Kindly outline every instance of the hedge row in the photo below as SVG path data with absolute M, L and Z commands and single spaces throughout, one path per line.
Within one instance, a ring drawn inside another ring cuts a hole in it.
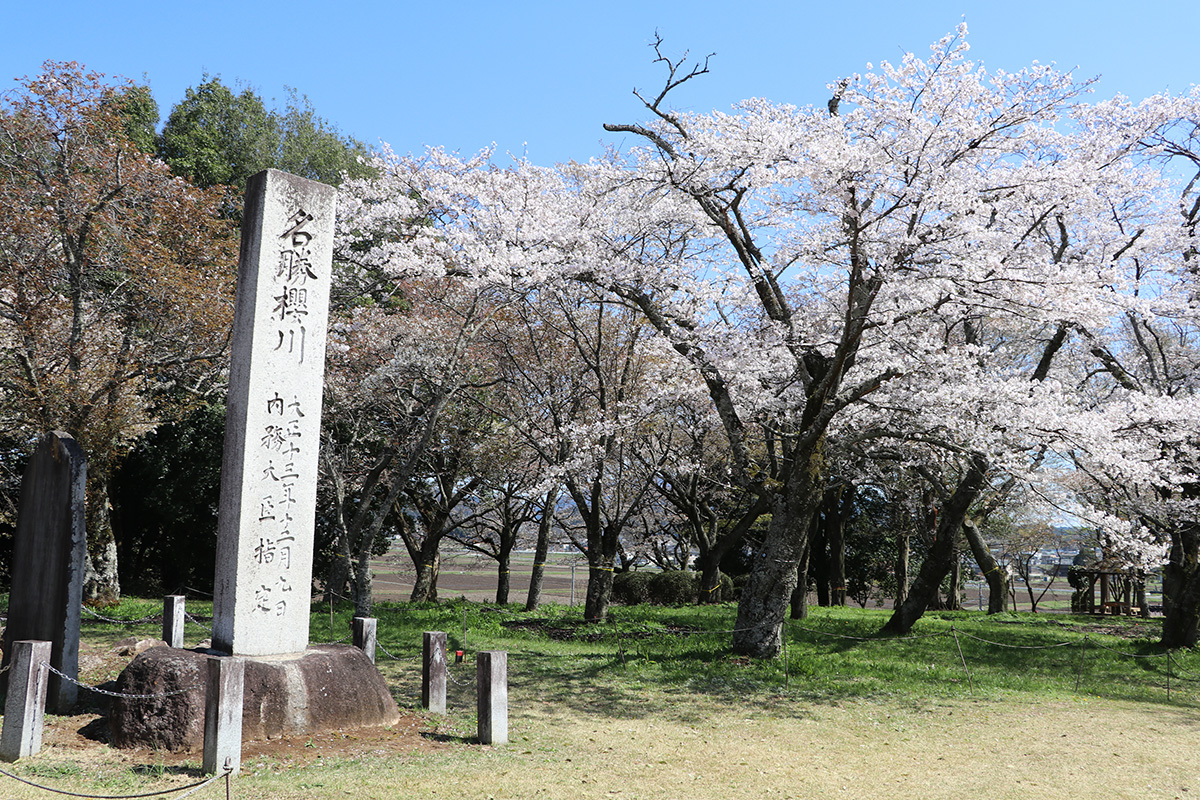
M 689 570 L 670 570 L 666 571 L 630 571 L 618 573 L 613 580 L 612 601 L 624 605 L 634 605 L 646 603 L 668 606 L 678 606 L 695 604 L 700 590 L 700 574 Z M 721 574 L 721 583 L 714 601 L 734 600 L 734 584 L 727 575 Z

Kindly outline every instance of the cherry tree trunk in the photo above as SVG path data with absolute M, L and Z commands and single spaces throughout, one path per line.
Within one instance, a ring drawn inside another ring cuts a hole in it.
M 790 618 L 795 619 L 806 619 L 808 611 L 808 576 L 811 557 L 811 543 L 805 550 L 797 569 L 797 583 L 792 595 L 790 605 Z
M 798 578 L 798 569 L 808 545 L 811 521 L 820 504 L 820 456 L 817 450 L 802 461 L 792 464 L 786 483 L 771 501 L 772 518 L 766 535 L 756 554 L 749 578 L 740 598 L 732 643 L 735 652 L 760 658 L 775 658 L 782 650 L 782 630 Z
M 696 600 L 698 604 L 718 603 L 723 600 L 720 590 L 721 576 L 719 565 L 720 557 L 713 558 L 711 549 L 707 557 L 702 553 L 699 559 L 700 571 L 700 590 Z
M 347 555 L 337 552 L 330 563 L 329 571 L 325 586 L 325 601 L 336 601 L 342 599 L 345 595 L 346 587 L 350 580 L 350 561 Z
M 903 603 L 897 605 L 892 616 L 882 629 L 884 633 L 903 635 L 908 633 L 930 604 L 937 600 L 942 580 L 949 574 L 958 555 L 957 538 L 970 506 L 984 489 L 987 463 L 982 457 L 976 456 L 972 460 L 954 493 L 946 503 L 940 516 L 935 539 Z
M 525 608 L 526 611 L 534 611 L 540 603 L 544 575 L 545 563 L 548 556 L 549 541 L 554 509 L 559 491 L 558 487 L 552 487 L 547 493 L 543 502 L 541 518 L 539 521 L 534 560 Z
M 610 566 L 596 565 L 589 565 L 589 576 L 586 594 L 584 619 L 590 622 L 600 622 L 606 619 L 610 604 L 614 572 L 609 560 Z
M 536 610 L 540 604 L 542 590 L 544 578 L 545 564 L 548 553 L 548 536 L 543 536 L 539 527 L 539 536 L 535 549 L 534 558 L 525 607 L 526 612 Z
M 85 509 L 88 550 L 84 573 L 83 597 L 86 602 L 101 606 L 116 605 L 120 600 L 117 547 L 112 526 L 109 492 L 109 476 L 102 474 L 88 475 Z
M 435 538 L 427 536 L 420 549 L 420 558 L 415 562 L 416 576 L 414 587 L 409 600 L 415 602 L 435 602 L 437 598 L 436 580 L 440 565 L 440 537 Z
M 1196 645 L 1200 628 L 1200 530 L 1195 526 L 1189 526 L 1172 532 L 1172 544 L 1169 561 L 1164 570 L 1163 582 L 1164 596 L 1164 614 L 1162 644 L 1169 648 L 1192 647 Z
M 845 546 L 845 526 L 852 512 L 856 488 L 851 485 L 835 493 L 832 500 L 826 507 L 826 544 L 828 556 L 828 572 L 830 591 L 830 603 L 834 606 L 846 606 Z
M 808 546 L 807 573 L 812 579 L 815 586 L 817 603 L 819 607 L 828 607 L 830 603 L 830 562 L 827 547 L 826 528 L 823 523 L 821 513 L 817 512 L 814 516 L 814 521 L 810 530 Z
M 496 603 L 500 605 L 507 604 L 510 590 L 510 576 L 511 546 L 506 547 L 502 547 L 498 559 L 498 574 L 496 598 Z
M 1007 612 L 1007 602 L 1006 575 L 987 548 L 977 524 L 971 520 L 963 520 L 963 531 L 975 561 L 982 571 L 989 588 L 988 615 Z
M 373 586 L 370 562 L 371 553 L 369 547 L 364 547 L 360 550 L 354 563 L 353 576 L 353 591 L 355 607 L 355 617 L 371 617 L 373 610 Z
M 895 571 L 896 587 L 894 601 L 894 606 L 898 607 L 904 603 L 908 595 L 910 550 L 910 533 L 906 531 L 899 534 Z
M 962 607 L 959 589 L 961 578 L 961 569 L 962 565 L 956 535 L 955 540 L 955 548 L 949 572 L 949 587 L 947 593 L 945 606 L 947 610 L 961 610 Z

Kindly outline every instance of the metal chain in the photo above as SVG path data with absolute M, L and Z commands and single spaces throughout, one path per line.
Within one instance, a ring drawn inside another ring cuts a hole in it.
M 447 665 L 446 672 L 447 678 L 454 684 L 461 687 L 470 686 L 476 678 L 473 677 L 465 681 L 460 681 L 455 678 Z
M 43 666 L 61 678 L 83 689 L 96 693 L 116 698 L 129 699 L 158 699 L 176 696 L 190 692 L 204 687 L 203 681 L 184 688 L 167 692 L 151 694 L 135 694 L 116 692 L 85 684 L 53 667 L 47 662 L 41 662 Z
M 344 637 L 335 641 L 314 643 L 312 644 L 321 645 L 333 645 L 340 644 L 344 643 L 348 641 L 352 638 L 352 634 Z
M 86 606 L 81 606 L 82 610 L 95 618 L 112 623 L 130 625 L 143 624 L 148 622 L 161 620 L 161 614 L 156 614 L 147 616 L 140 619 L 131 620 L 107 617 L 97 613 Z
M 382 644 L 377 641 L 376 644 L 376 648 L 384 653 L 393 660 L 401 660 L 401 657 L 395 655 L 386 649 Z
M 188 612 L 185 611 L 185 619 L 191 622 L 197 626 L 211 633 L 213 629 L 200 621 L 195 617 Z

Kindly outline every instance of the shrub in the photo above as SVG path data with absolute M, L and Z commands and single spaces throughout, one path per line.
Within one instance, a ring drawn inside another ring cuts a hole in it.
M 675 606 L 686 605 L 695 603 L 699 587 L 699 576 L 696 572 L 681 570 L 671 570 L 654 574 L 649 583 L 650 602 L 660 605 Z
M 650 602 L 650 591 L 649 586 L 653 576 L 647 572 L 627 571 L 618 573 L 614 577 L 611 598 L 613 602 L 625 605 L 635 605 Z

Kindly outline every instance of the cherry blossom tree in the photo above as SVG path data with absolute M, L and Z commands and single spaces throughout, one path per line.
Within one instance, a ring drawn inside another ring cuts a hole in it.
M 626 148 L 589 163 L 543 168 L 521 161 L 500 168 L 489 153 L 465 160 L 434 150 L 416 159 L 384 154 L 379 179 L 346 185 L 347 242 L 376 268 L 409 274 L 452 274 L 465 283 L 571 295 L 581 283 L 635 312 L 703 388 L 724 440 L 728 483 L 771 517 L 738 609 L 734 649 L 755 656 L 774 656 L 813 526 L 835 474 L 829 460 L 850 445 L 871 459 L 890 449 L 899 469 L 922 476 L 937 497 L 934 544 L 889 629 L 900 632 L 912 626 L 958 558 L 960 533 L 989 494 L 1013 479 L 1032 485 L 1068 452 L 1095 458 L 1111 476 L 1138 459 L 1098 444 L 1132 403 L 1118 373 L 1113 320 L 1128 309 L 1148 309 L 1147 298 L 1131 291 L 1147 259 L 1172 261 L 1181 288 L 1189 259 L 1178 245 L 1189 224 L 1164 226 L 1159 189 L 1169 183 L 1152 157 L 1187 158 L 1191 140 L 1180 140 L 1182 109 L 1161 103 L 1137 113 L 1121 102 L 1084 107 L 1079 98 L 1089 86 L 1042 64 L 1015 73 L 991 72 L 968 60 L 965 25 L 933 46 L 925 59 L 911 55 L 834 83 L 826 108 L 799 108 L 750 99 L 726 114 L 673 112 L 667 102 L 708 69 L 656 53 L 667 77 L 659 94 L 639 95 L 649 120 L 605 126 Z M 1094 399 L 1073 396 L 1089 360 L 1110 377 Z M 1186 494 L 1182 456 L 1176 457 L 1173 496 Z M 350 235 L 354 228 L 390 230 L 382 240 Z M 1124 408 L 1098 396 L 1113 386 L 1123 391 Z M 1171 452 L 1191 452 L 1182 438 Z

